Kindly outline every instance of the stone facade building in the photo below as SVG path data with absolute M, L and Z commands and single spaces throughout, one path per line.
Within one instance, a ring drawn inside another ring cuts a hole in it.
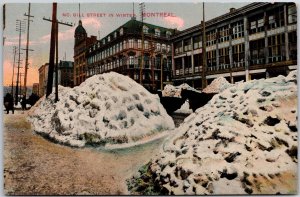
M 154 91 L 161 88 L 162 83 L 171 83 L 171 61 L 172 57 L 170 37 L 174 34 L 175 30 L 162 27 L 146 23 L 143 23 L 132 18 L 132 19 L 89 47 L 86 52 L 87 56 L 87 77 L 93 76 L 93 75 L 112 71 L 117 72 L 130 77 L 139 83 L 142 75 L 142 85 L 149 90 L 153 90 Z M 144 51 L 143 47 L 142 30 L 144 35 Z M 142 64 L 142 58 L 144 59 Z

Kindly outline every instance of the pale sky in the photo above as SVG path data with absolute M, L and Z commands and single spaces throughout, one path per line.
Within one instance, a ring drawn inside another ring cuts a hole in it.
M 32 83 L 38 82 L 38 68 L 43 64 L 49 61 L 50 39 L 51 23 L 43 20 L 43 17 L 51 18 L 52 14 L 52 3 L 31 3 L 31 13 L 34 17 L 30 25 L 30 49 L 35 50 L 29 53 L 28 85 L 32 85 Z M 123 24 L 130 20 L 130 17 L 117 17 L 117 14 L 128 14 L 133 13 L 133 3 L 81 3 L 82 23 L 87 32 L 88 36 L 93 35 L 97 36 L 102 38 Z M 145 3 L 145 12 L 164 12 L 171 13 L 176 17 L 160 17 L 146 18 L 145 22 L 169 28 L 175 28 L 182 30 L 201 23 L 202 17 L 202 3 Z M 6 6 L 6 27 L 2 35 L 6 38 L 3 48 L 3 85 L 10 85 L 12 77 L 13 53 L 13 46 L 18 46 L 18 32 L 16 32 L 16 19 L 25 19 L 24 13 L 27 13 L 28 7 L 28 3 L 8 3 Z M 79 20 L 78 16 L 73 16 L 74 13 L 78 15 L 78 3 L 58 3 L 57 17 L 59 21 L 75 23 L 75 26 L 71 27 L 59 25 L 59 60 L 62 60 L 66 53 L 66 60 L 73 61 L 74 32 Z M 241 3 L 205 3 L 206 20 L 208 20 L 229 12 L 229 8 L 239 8 L 250 3 L 243 2 Z M 136 2 L 134 8 L 138 20 L 140 20 L 139 13 L 139 6 Z M 26 42 L 26 31 L 22 36 L 22 43 L 21 48 L 25 48 Z M 23 60 L 21 73 L 24 73 L 25 55 L 25 50 L 20 58 Z M 92 17 L 87 15 L 91 13 L 98 13 L 98 17 Z

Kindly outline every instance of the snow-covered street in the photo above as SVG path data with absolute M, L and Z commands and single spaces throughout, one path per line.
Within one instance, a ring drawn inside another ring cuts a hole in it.
M 162 139 L 156 140 L 146 144 L 128 149 L 123 149 L 116 151 L 103 151 L 87 148 L 82 149 L 72 148 L 54 143 L 45 139 L 39 135 L 34 134 L 31 128 L 30 123 L 26 120 L 27 114 L 17 110 L 14 115 L 10 114 L 4 114 L 4 175 L 4 194 L 9 195 L 98 195 L 102 194 L 110 195 L 127 194 L 127 188 L 125 179 L 131 177 L 133 173 L 137 172 L 138 168 L 146 162 L 156 153 L 162 143 Z

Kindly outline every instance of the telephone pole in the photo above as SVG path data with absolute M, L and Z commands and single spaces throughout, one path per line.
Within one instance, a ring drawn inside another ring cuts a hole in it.
M 31 49 L 29 49 L 29 35 L 30 21 L 33 21 L 29 19 L 32 17 L 35 17 L 30 15 L 30 4 L 29 2 L 28 9 L 28 14 L 25 13 L 24 16 L 27 16 L 27 37 L 26 48 L 25 63 L 24 80 L 24 94 L 26 99 L 27 89 L 27 71 L 29 63 L 28 62 L 28 51 L 34 51 Z
M 11 90 L 11 94 L 13 98 L 13 94 L 14 90 L 13 92 L 14 82 L 14 74 L 15 62 L 17 49 L 16 46 L 13 46 L 13 55 L 14 53 L 13 67 L 12 79 Z
M 24 33 L 24 21 L 18 20 L 16 20 L 17 24 L 16 22 L 16 31 L 20 32 L 19 33 L 19 39 L 18 56 L 18 61 L 17 74 L 16 91 L 16 97 L 15 102 L 16 106 L 18 102 L 19 86 L 19 81 L 20 83 L 19 79 L 20 63 L 21 62 L 20 58 L 21 52 L 20 53 L 21 43 L 21 35 L 23 31 Z
M 207 84 L 206 77 L 206 68 L 207 64 L 206 57 L 206 35 L 205 18 L 205 14 L 204 1 L 203 3 L 203 13 L 202 30 L 202 38 L 203 36 L 202 43 L 202 53 L 203 57 L 202 74 L 202 89 L 203 89 L 207 86 L 206 82 Z
M 143 80 L 143 75 L 144 59 L 144 33 L 143 29 L 144 31 L 143 25 L 144 27 L 144 17 L 143 12 L 144 14 L 145 7 L 144 3 L 140 3 L 140 11 L 142 26 L 141 30 L 142 42 L 142 57 L 140 69 L 140 83 L 142 86 Z
M 57 20 L 57 3 L 53 3 L 52 12 L 52 20 L 50 19 L 46 19 L 45 17 L 42 19 L 52 23 L 51 31 L 50 50 L 49 62 L 48 77 L 47 85 L 46 96 L 47 98 L 52 92 L 53 78 L 53 74 L 55 68 L 56 77 L 55 82 L 56 89 L 55 96 L 55 102 L 59 101 L 58 100 L 58 53 L 58 24 L 60 24 L 72 27 L 74 25 L 71 23 L 64 23 Z M 56 65 L 54 64 L 55 50 L 56 52 Z

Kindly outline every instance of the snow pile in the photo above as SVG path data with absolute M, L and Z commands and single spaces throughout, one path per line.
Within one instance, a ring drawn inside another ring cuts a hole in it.
M 164 90 L 162 92 L 162 96 L 167 97 L 176 97 L 181 98 L 181 93 L 182 89 L 192 90 L 194 91 L 198 91 L 187 84 L 185 83 L 182 84 L 178 86 L 175 86 L 168 84 L 164 87 Z
M 219 77 L 215 79 L 210 83 L 212 84 L 208 85 L 204 90 L 203 88 L 203 92 L 208 93 L 219 93 L 228 88 L 232 86 L 224 77 Z
M 297 130 L 297 71 L 293 71 L 288 77 L 279 76 L 275 78 L 256 80 L 237 84 L 214 96 L 210 102 L 186 118 L 181 126 L 173 132 L 177 134 L 167 140 L 159 154 L 149 165 L 147 172 L 140 177 L 143 181 L 151 180 L 154 188 L 160 188 L 155 191 L 161 194 L 173 194 L 177 195 L 192 194 L 274 194 L 278 193 L 285 194 L 297 192 Z M 144 180 L 143 176 L 148 178 Z
M 176 110 L 175 113 L 177 113 L 190 114 L 194 112 L 192 111 L 194 110 L 190 109 L 190 107 L 189 103 L 188 98 L 183 105 L 182 105 L 180 109 Z
M 150 93 L 143 87 L 128 77 L 112 72 L 100 75 L 96 75 L 88 79 L 79 86 L 72 89 L 60 86 L 59 89 L 59 102 L 55 103 L 53 102 L 55 95 L 53 92 L 48 98 L 37 102 L 30 112 L 33 125 L 36 132 L 59 143 L 81 147 L 85 145 L 96 145 L 134 143 L 144 138 L 167 129 L 174 129 L 174 123 L 172 119 L 167 113 L 159 101 L 159 97 Z

